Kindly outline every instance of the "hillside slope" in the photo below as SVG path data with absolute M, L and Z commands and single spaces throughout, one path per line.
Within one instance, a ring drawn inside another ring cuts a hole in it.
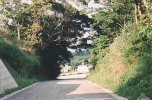
M 91 73 L 88 79 L 101 85 L 112 90 L 122 96 L 126 97 L 130 100 L 135 100 L 139 97 L 141 93 L 143 93 L 150 98 L 152 98 L 152 94 L 151 96 L 152 90 L 152 48 L 151 50 L 152 44 L 152 39 L 150 34 L 151 30 L 152 29 L 145 26 L 128 25 L 128 26 L 124 28 L 123 32 L 124 32 L 121 36 L 117 37 L 114 41 L 109 47 L 104 57 L 99 57 L 102 59 L 98 59 L 94 69 Z
M 31 55 L 28 54 L 23 51 L 16 45 L 12 43 L 10 43 L 0 38 L 0 57 L 9 71 L 10 73 L 16 81 L 18 85 L 18 88 L 7 90 L 6 89 L 5 93 L 0 94 L 0 98 L 1 97 L 12 92 L 13 91 L 18 90 L 16 89 L 20 89 L 29 85 L 39 80 L 40 80 L 38 74 L 37 70 L 39 66 L 39 61 L 35 56 Z

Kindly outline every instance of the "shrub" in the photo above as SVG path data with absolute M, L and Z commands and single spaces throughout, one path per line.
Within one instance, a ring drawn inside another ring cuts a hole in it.
M 91 61 L 94 67 L 95 67 L 100 59 L 104 58 L 104 57 L 109 50 L 108 49 L 109 45 L 111 44 L 111 40 L 106 36 L 101 36 L 101 37 L 95 40 L 94 42 L 94 46 L 91 51 Z

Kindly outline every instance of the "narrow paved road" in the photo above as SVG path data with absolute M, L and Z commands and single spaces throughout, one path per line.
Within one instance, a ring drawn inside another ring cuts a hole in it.
M 27 89 L 23 90 L 23 91 L 16 94 L 15 95 L 8 98 L 5 100 L 119 100 L 110 95 L 111 94 L 104 91 L 104 89 L 94 84 L 89 81 L 82 79 L 67 79 L 65 80 L 57 80 L 49 81 L 39 82 L 35 84 L 31 87 Z

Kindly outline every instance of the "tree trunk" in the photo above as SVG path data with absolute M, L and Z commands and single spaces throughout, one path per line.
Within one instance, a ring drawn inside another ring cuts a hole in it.
M 134 4 L 135 12 L 135 23 L 138 24 L 138 15 L 137 6 L 138 5 Z
M 142 15 L 143 11 L 142 13 L 141 4 L 142 3 L 138 3 L 137 8 L 139 16 L 140 15 Z
M 142 7 L 142 0 L 138 0 L 137 5 L 136 3 L 137 7 L 137 8 L 139 16 L 143 14 L 144 12 L 143 8 Z
M 20 29 L 21 28 L 17 27 L 17 38 L 19 41 L 21 37 L 20 34 Z

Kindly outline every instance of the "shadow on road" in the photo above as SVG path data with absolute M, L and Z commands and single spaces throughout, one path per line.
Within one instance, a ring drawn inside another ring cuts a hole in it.
M 29 88 L 5 100 L 117 100 L 110 95 L 101 91 L 101 89 L 97 89 L 99 88 L 92 85 L 87 81 L 80 79 L 69 79 L 71 80 L 65 79 L 67 80 L 63 79 L 65 80 L 59 80 L 45 81 L 36 83 L 36 84 Z

